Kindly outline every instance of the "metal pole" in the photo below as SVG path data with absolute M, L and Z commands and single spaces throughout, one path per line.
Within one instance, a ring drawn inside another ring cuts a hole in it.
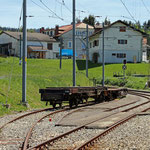
M 62 67 L 62 45 L 63 43 L 62 38 L 60 38 L 60 70 Z
M 104 57 L 104 22 L 103 24 L 103 30 L 102 34 L 103 32 L 102 37 L 102 65 L 103 63 L 102 72 L 102 85 L 104 88 L 104 82 L 105 78 L 104 71 L 105 62 Z
M 75 51 L 76 51 L 75 48 L 75 0 L 73 0 L 73 86 L 76 86 L 76 64 Z
M 88 37 L 88 23 L 86 26 L 86 77 L 88 77 L 88 65 L 89 53 L 89 49 L 88 44 L 89 46 L 88 42 L 89 44 Z
M 123 78 L 125 81 L 125 69 L 123 69 Z
M 21 56 L 22 58 L 21 53 L 21 34 L 20 36 L 20 48 L 19 46 L 20 50 L 20 54 L 19 61 L 19 65 L 21 65 Z
M 26 23 L 26 3 L 27 5 L 26 0 L 23 0 L 23 61 L 22 68 L 23 66 L 22 71 L 23 69 L 22 74 L 22 103 L 26 104 L 27 103 L 26 98 L 26 77 L 27 63 L 27 38 Z

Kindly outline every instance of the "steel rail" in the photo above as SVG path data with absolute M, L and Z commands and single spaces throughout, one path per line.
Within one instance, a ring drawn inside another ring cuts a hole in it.
M 97 119 L 93 121 L 89 122 L 74 129 L 69 131 L 54 138 L 46 141 L 37 145 L 33 147 L 29 148 L 29 150 L 33 150 L 46 148 L 46 144 L 47 146 L 48 144 L 57 140 L 66 136 L 79 130 L 83 128 L 85 128 L 85 126 L 95 122 L 106 118 L 114 115 L 118 113 L 119 112 L 115 112 L 115 113 L 108 115 L 99 119 Z M 132 114 L 131 116 L 133 116 Z M 124 118 L 123 120 L 125 120 Z
M 117 127 L 121 125 L 131 119 L 137 116 L 139 114 L 135 113 L 118 122 L 114 124 L 103 132 L 97 135 L 84 143 L 75 149 L 76 150 L 81 150 L 86 149 L 90 146 L 93 146 L 95 142 L 101 138 L 109 133 Z M 150 109 L 150 108 L 148 108 L 143 110 L 140 112 L 145 112 Z M 149 99 L 148 97 L 147 99 Z
M 87 125 L 95 122 L 106 118 L 116 114 L 119 112 L 115 112 L 115 113 L 108 115 L 99 119 L 97 119 L 93 121 L 87 123 L 75 128 L 76 129 L 73 129 L 65 133 L 51 139 L 37 145 L 33 147 L 29 148 L 29 150 L 34 150 L 40 148 L 45 147 L 46 144 L 53 142 L 63 137 L 75 132 L 83 128 Z
M 33 129 L 36 125 L 36 124 L 48 116 L 52 115 L 52 114 L 60 112 L 65 111 L 65 109 L 63 110 L 58 111 L 60 110 L 56 111 L 58 112 L 53 112 L 49 114 L 44 116 L 34 123 L 30 129 L 29 130 L 24 141 L 22 148 L 24 150 L 26 150 L 28 146 L 29 140 L 31 137 L 31 136 Z M 93 105 L 93 101 L 91 101 L 91 102 L 87 104 L 88 103 L 81 104 L 83 105 L 78 107 L 82 107 L 89 106 Z M 77 111 L 81 109 L 82 108 L 76 108 L 74 111 L 70 112 L 64 116 L 68 116 L 67 115 Z M 66 110 L 70 110 L 70 108 L 66 108 Z M 69 107 L 68 105 L 67 107 Z
M 10 121 L 6 123 L 0 127 L 0 130 L 6 126 L 8 124 L 23 118 L 30 115 L 38 113 L 45 111 L 51 110 L 51 108 L 45 108 L 47 109 L 43 109 L 31 112 L 28 113 L 15 118 L 16 119 L 13 119 Z
M 75 149 L 73 150 L 79 150 L 88 149 L 86 148 L 95 144 L 93 143 L 109 133 L 117 127 L 128 121 L 133 118 L 137 116 L 139 114 L 136 113 L 134 114 L 133 114 L 120 121 L 118 121 L 118 122 L 114 124 L 106 130 L 103 132 L 97 135 L 81 145 Z M 148 110 L 149 109 L 150 109 L 149 107 L 148 109 L 146 109 L 140 112 L 144 112 Z
M 126 104 L 113 108 L 106 110 L 105 112 L 111 111 L 116 109 L 120 108 L 133 104 L 137 103 L 139 101 L 134 101 L 136 102 L 133 102 Z
M 128 89 L 128 91 L 141 93 L 149 93 L 150 95 L 150 91 L 142 90 L 140 90 Z
M 73 150 L 80 150 L 85 149 L 90 146 L 93 145 L 95 140 L 97 140 L 106 135 L 118 126 L 124 123 L 132 118 L 136 116 L 136 114 L 132 114 L 134 115 L 131 115 L 124 119 L 120 121 L 119 122 L 114 124 L 110 127 L 100 134 L 97 135 L 84 143 L 78 147 Z
M 51 115 L 61 112 L 68 110 L 69 110 L 69 108 L 65 108 L 65 109 L 55 111 L 48 114 L 44 116 L 34 123 L 30 129 L 29 130 L 26 136 L 25 140 L 23 144 L 23 150 L 27 150 L 29 139 L 31 136 L 32 131 L 33 129 L 37 124 L 39 122 L 45 118 Z
M 118 113 L 117 111 L 116 113 L 114 113 L 112 114 L 99 119 L 97 119 L 89 123 L 87 123 L 76 128 L 65 133 L 58 136 L 54 138 L 49 140 L 37 145 L 34 147 L 29 148 L 29 150 L 33 149 L 37 149 L 42 148 L 40 149 L 45 148 L 46 148 L 46 144 L 47 145 L 50 143 L 56 141 L 54 140 L 58 140 L 58 139 L 70 134 L 79 130 L 83 128 L 87 125 L 97 121 L 111 116 Z M 149 99 L 148 98 L 148 97 L 145 96 L 145 98 Z M 129 105 L 129 104 L 125 104 L 128 105 Z M 129 103 L 131 104 L 133 103 Z

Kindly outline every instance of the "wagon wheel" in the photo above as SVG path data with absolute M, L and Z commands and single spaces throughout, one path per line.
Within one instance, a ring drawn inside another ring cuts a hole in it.
M 88 98 L 85 98 L 86 104 L 88 103 Z
M 59 107 L 62 108 L 62 103 L 59 103 Z
M 75 102 L 74 103 L 75 107 L 79 106 L 78 105 L 78 101 L 80 100 L 77 99 L 73 101 Z
M 83 98 L 80 98 L 80 103 L 83 104 Z
M 56 107 L 56 103 L 53 103 L 52 105 L 55 110 Z
M 69 102 L 69 107 L 72 108 L 73 102 L 71 99 Z

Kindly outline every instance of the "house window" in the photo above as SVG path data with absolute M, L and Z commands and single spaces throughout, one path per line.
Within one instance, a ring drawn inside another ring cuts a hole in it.
M 76 31 L 76 35 L 78 35 L 78 31 Z
M 126 27 L 125 26 L 121 26 L 120 28 L 120 32 L 126 32 Z
M 93 43 L 93 47 L 98 46 L 99 46 L 99 40 L 95 40 Z
M 92 48 L 92 43 L 90 43 L 90 48 Z
M 50 31 L 50 36 L 53 36 L 53 31 Z
M 120 39 L 122 40 L 118 40 L 118 44 L 127 44 L 127 40 L 126 40 Z
M 93 32 L 91 31 L 90 30 L 89 35 L 92 35 Z
M 117 58 L 126 58 L 126 54 L 124 53 L 117 53 Z
M 112 53 L 112 56 L 116 56 L 116 53 Z
M 84 31 L 83 30 L 82 35 L 85 36 L 86 32 Z
M 53 48 L 53 44 L 52 43 L 48 43 L 47 48 L 49 49 L 47 50 L 52 50 Z
M 72 48 L 72 41 L 69 41 L 68 44 L 68 48 Z
M 84 43 L 82 43 L 81 46 L 82 49 L 86 49 L 86 47 Z

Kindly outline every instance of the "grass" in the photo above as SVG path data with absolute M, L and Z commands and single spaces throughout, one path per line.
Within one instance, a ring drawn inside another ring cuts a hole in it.
M 45 103 L 41 102 L 40 99 L 39 89 L 52 86 L 53 87 L 68 86 L 72 86 L 72 60 L 63 60 L 63 65 L 61 71 L 59 68 L 59 60 L 52 60 L 32 59 L 28 59 L 27 68 L 27 100 L 31 108 L 38 108 L 45 107 Z M 0 115 L 3 115 L 7 113 L 11 113 L 13 111 L 17 111 L 26 110 L 26 108 L 21 105 L 20 105 L 22 90 L 21 92 L 22 82 L 22 68 L 23 67 L 19 66 L 19 62 L 18 58 L 13 59 L 12 57 L 10 58 L 0 58 L 0 104 L 4 104 L 6 99 L 11 106 L 10 110 L 5 108 L 0 105 Z M 77 69 L 77 76 L 76 81 L 77 85 L 82 86 L 89 86 L 90 84 L 88 78 L 86 78 L 84 74 Z M 12 74 L 11 82 L 10 86 L 10 90 L 9 91 L 10 75 Z M 12 70 L 13 67 L 13 72 Z
M 52 86 L 53 87 L 68 86 L 72 86 L 72 60 L 67 60 L 63 59 L 62 64 L 62 70 L 59 69 L 59 60 L 41 59 L 28 59 L 27 66 L 27 100 L 31 108 L 44 108 L 46 103 L 41 102 L 40 99 L 39 89 Z M 27 108 L 21 105 L 20 105 L 22 90 L 21 92 L 22 82 L 22 66 L 19 65 L 19 58 L 7 57 L 9 58 L 0 58 L 0 115 L 8 114 L 13 112 L 26 110 Z M 125 83 L 122 79 L 114 78 L 113 75 L 114 73 L 118 73 L 122 74 L 122 64 L 106 64 L 105 69 L 105 74 L 106 76 L 105 83 L 109 85 L 114 85 L 130 87 L 132 88 L 143 89 L 148 78 L 137 78 L 130 76 L 133 74 L 142 74 L 149 75 L 149 64 L 140 63 L 142 64 L 127 64 L 127 68 L 126 72 L 129 76 L 125 81 Z M 76 73 L 76 85 L 81 86 L 93 86 L 92 79 L 96 78 L 98 84 L 102 83 L 101 82 L 102 70 L 102 66 L 99 64 L 94 64 L 89 61 L 89 78 L 85 78 L 85 60 L 77 60 Z M 11 105 L 10 109 L 3 108 L 1 104 L 5 103 L 7 99 L 9 105 Z M 10 74 L 11 76 L 11 83 L 10 80 Z M 8 89 L 10 84 L 10 90 Z

